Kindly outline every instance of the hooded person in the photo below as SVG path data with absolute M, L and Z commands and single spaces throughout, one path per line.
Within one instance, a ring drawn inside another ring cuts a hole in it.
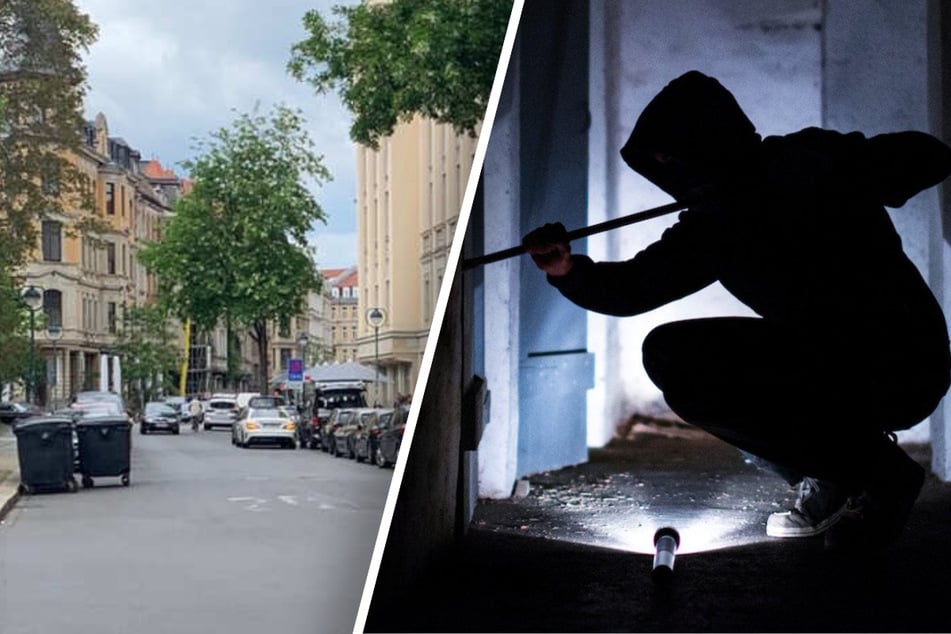
M 670 82 L 644 109 L 620 154 L 627 165 L 679 201 L 692 203 L 659 239 L 625 262 L 599 262 L 572 252 L 561 223 L 542 226 L 523 237 L 523 246 L 563 296 L 585 309 L 621 317 L 641 314 L 718 282 L 758 316 L 684 320 L 661 325 L 649 333 L 643 344 L 644 367 L 672 410 L 685 420 L 758 458 L 800 490 L 794 509 L 768 517 L 767 534 L 779 537 L 808 537 L 824 534 L 827 548 L 881 547 L 898 537 L 924 481 L 924 470 L 896 444 L 894 432 L 915 425 L 933 412 L 951 384 L 951 357 L 946 320 L 932 292 L 904 251 L 884 206 L 900 207 L 913 195 L 944 180 L 951 171 L 951 148 L 929 135 L 914 130 L 874 136 L 809 128 L 787 135 L 762 138 L 729 91 L 715 79 L 692 70 Z

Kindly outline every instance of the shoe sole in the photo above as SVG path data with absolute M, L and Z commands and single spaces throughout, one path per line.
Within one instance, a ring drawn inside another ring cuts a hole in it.
M 811 527 L 793 528 L 787 528 L 771 526 L 767 523 L 766 536 L 784 538 L 803 538 L 816 536 L 825 532 L 840 520 L 847 511 L 847 505 L 843 504 L 839 509 L 816 525 Z

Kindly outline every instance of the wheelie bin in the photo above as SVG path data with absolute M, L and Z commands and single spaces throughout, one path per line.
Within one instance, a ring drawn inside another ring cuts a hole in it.
M 13 429 L 16 437 L 20 477 L 20 493 L 31 493 L 50 489 L 74 492 L 79 489 L 74 477 L 73 452 L 73 424 L 71 419 L 67 417 L 45 416 L 47 417 L 34 417 L 17 423 Z
M 130 481 L 131 461 L 131 422 L 124 416 L 111 416 L 109 417 L 83 418 L 76 423 L 79 449 L 79 469 L 84 487 L 94 487 L 94 477 L 119 477 L 122 485 L 128 486 Z

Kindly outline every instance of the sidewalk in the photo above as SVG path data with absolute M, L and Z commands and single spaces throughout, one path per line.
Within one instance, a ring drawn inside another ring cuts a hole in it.
M 16 440 L 10 425 L 0 422 L 0 520 L 2 520 L 16 502 L 18 497 L 19 475 L 19 469 Z

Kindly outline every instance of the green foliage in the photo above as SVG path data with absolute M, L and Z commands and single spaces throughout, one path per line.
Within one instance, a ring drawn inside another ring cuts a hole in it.
M 114 350 L 122 359 L 122 378 L 133 398 L 131 405 L 136 406 L 154 398 L 160 388 L 169 392 L 174 387 L 170 384 L 173 374 L 178 371 L 181 361 L 181 350 L 168 343 L 176 339 L 171 327 L 167 310 L 158 303 L 147 306 L 126 308 L 118 335 Z
M 20 293 L 9 273 L 0 268 L 0 385 L 25 377 L 29 370 L 29 360 L 30 346 L 28 326 L 28 311 L 20 298 Z
M 68 0 L 3 0 L 0 4 L 0 268 L 10 269 L 23 263 L 36 241 L 35 220 L 52 213 L 68 215 L 91 205 L 86 179 L 66 158 L 66 151 L 78 151 L 82 143 L 82 108 L 86 72 L 80 55 L 97 39 L 97 27 Z
M 331 179 L 304 128 L 299 112 L 278 105 L 268 118 L 241 114 L 230 127 L 218 130 L 197 145 L 198 158 L 185 164 L 195 182 L 193 189 L 176 202 L 174 218 L 167 224 L 161 241 L 146 246 L 140 253 L 141 261 L 161 279 L 160 292 L 180 319 L 190 318 L 196 327 L 209 331 L 220 321 L 250 329 L 258 322 L 295 316 L 300 313 L 308 290 L 320 290 L 320 279 L 306 235 L 316 222 L 325 222 L 325 214 L 307 186 L 308 180 L 318 183 Z M 266 353 L 260 360 L 260 369 L 267 376 Z
M 453 126 L 459 132 L 473 134 L 485 111 L 512 6 L 511 0 L 394 0 L 388 3 L 361 3 L 355 6 L 335 6 L 332 11 L 337 21 L 328 20 L 315 10 L 306 13 L 302 22 L 311 36 L 293 45 L 288 70 L 297 79 L 309 83 L 320 93 L 336 90 L 347 108 L 355 115 L 350 134 L 355 142 L 375 147 L 380 137 L 390 135 L 398 122 L 410 120 L 416 113 Z

